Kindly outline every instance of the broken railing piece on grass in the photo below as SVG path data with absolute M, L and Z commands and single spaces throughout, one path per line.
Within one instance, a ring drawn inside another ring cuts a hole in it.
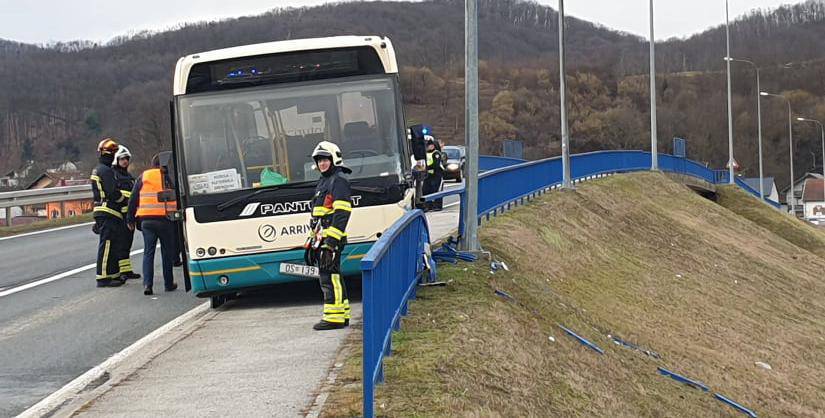
M 454 264 L 459 260 L 469 262 L 475 262 L 478 258 L 477 256 L 469 252 L 461 252 L 456 249 L 449 243 L 444 243 L 441 247 L 432 253 L 433 259 L 438 262 L 448 262 Z
M 582 344 L 586 346 L 600 354 L 604 355 L 604 350 L 588 340 L 580 336 L 571 330 L 559 324 L 558 326 L 566 333 L 572 337 L 576 339 Z
M 504 291 L 497 289 L 495 289 L 494 293 L 499 296 L 509 300 L 515 302 L 515 300 L 511 295 Z
M 709 388 L 704 384 L 700 382 L 686 377 L 679 374 L 663 368 L 659 366 L 657 369 L 659 373 L 663 375 L 671 378 L 681 383 L 685 384 L 694 388 L 699 389 L 705 392 L 709 392 Z
M 624 340 L 618 337 L 614 336 L 608 336 L 613 340 L 615 344 L 640 352 L 650 357 L 657 359 L 661 359 L 661 356 L 657 353 L 653 351 L 645 349 L 639 346 Z
M 751 417 L 756 418 L 757 414 L 753 411 L 730 399 L 718 393 L 714 393 L 714 397 L 718 400 L 726 404 Z

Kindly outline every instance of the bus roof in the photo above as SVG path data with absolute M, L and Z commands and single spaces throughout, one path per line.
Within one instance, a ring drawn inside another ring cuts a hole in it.
M 173 91 L 173 95 L 183 95 L 186 91 L 186 84 L 190 70 L 193 65 L 206 62 L 219 61 L 227 59 L 298 51 L 367 46 L 373 47 L 378 54 L 387 73 L 398 73 L 394 50 L 391 42 L 388 38 L 381 36 L 337 36 L 335 37 L 300 39 L 255 44 L 215 50 L 192 54 L 183 57 L 178 60 L 175 71 Z

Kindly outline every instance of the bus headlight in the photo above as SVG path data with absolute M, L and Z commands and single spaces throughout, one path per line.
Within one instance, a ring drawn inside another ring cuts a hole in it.
M 196 255 L 199 257 L 204 257 L 206 253 L 205 249 L 201 248 L 198 248 L 196 251 Z
M 217 253 L 217 249 L 214 247 L 209 247 L 208 252 L 209 255 L 212 256 L 216 255 Z

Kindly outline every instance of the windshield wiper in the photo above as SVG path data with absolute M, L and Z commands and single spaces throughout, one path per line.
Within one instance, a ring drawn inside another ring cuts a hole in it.
M 299 183 L 270 186 L 256 190 L 252 192 L 242 195 L 220 204 L 216 207 L 218 211 L 222 212 L 227 208 L 232 206 L 240 202 L 248 200 L 255 196 L 273 191 L 289 189 L 299 189 L 315 187 L 315 182 L 303 182 Z

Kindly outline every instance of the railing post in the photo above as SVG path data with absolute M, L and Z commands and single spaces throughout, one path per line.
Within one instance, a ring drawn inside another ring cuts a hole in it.
M 375 362 L 373 357 L 375 349 L 375 318 L 374 293 L 372 275 L 372 271 L 364 271 L 362 279 L 363 283 L 362 289 L 363 331 L 362 343 L 363 355 L 362 376 L 363 374 L 363 413 L 365 418 L 372 418 L 374 413 L 374 380 L 373 382 Z

